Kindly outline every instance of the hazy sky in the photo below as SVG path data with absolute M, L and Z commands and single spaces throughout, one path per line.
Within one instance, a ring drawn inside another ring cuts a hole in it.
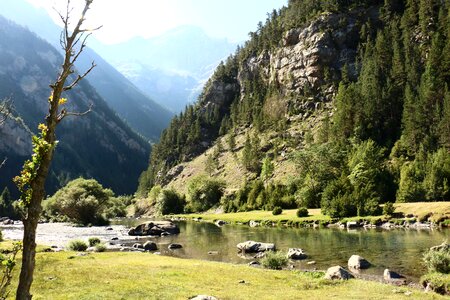
M 278 9 L 287 4 L 287 0 L 125 0 L 94 0 L 91 11 L 87 17 L 89 25 L 103 25 L 102 29 L 95 34 L 98 39 L 105 43 L 114 43 L 126 40 L 134 36 L 153 37 L 181 25 L 195 25 L 201 27 L 210 35 L 216 37 L 225 37 L 232 41 L 242 41 L 248 39 L 248 32 L 256 30 L 257 22 L 266 20 L 266 14 L 274 9 Z M 67 1 L 61 0 L 27 0 L 35 5 L 46 8 L 57 21 L 57 17 L 51 7 L 61 8 Z M 83 4 L 85 0 L 71 0 L 72 6 L 79 7 Z

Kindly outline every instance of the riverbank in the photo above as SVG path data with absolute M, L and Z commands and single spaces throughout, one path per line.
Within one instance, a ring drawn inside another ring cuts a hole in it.
M 450 202 L 418 202 L 414 203 L 395 203 L 395 213 L 391 216 L 381 215 L 377 216 L 357 217 L 338 219 L 333 219 L 328 216 L 322 214 L 320 209 L 308 209 L 309 216 L 305 217 L 296 217 L 296 209 L 285 210 L 279 215 L 273 215 L 271 211 L 255 211 L 231 213 L 218 213 L 212 212 L 189 214 L 176 215 L 167 217 L 191 220 L 201 220 L 209 222 L 215 222 L 219 220 L 234 224 L 243 224 L 264 225 L 275 226 L 279 225 L 293 227 L 311 226 L 318 225 L 327 226 L 331 224 L 338 225 L 345 225 L 349 222 L 357 222 L 356 226 L 382 226 L 383 224 L 390 223 L 386 226 L 408 226 L 415 223 L 426 226 L 441 226 L 448 227 L 450 224 Z
M 81 256 L 73 252 L 62 252 L 60 253 L 38 253 L 34 283 L 32 289 L 33 299 L 187 299 L 200 294 L 214 296 L 219 299 L 445 299 L 445 297 L 408 287 L 400 287 L 356 279 L 345 281 L 330 281 L 322 279 L 323 274 L 318 272 L 278 271 L 252 268 L 248 266 L 168 257 L 145 253 L 94 253 Z M 16 270 L 15 279 L 18 275 L 19 265 Z M 17 286 L 15 280 L 12 286 Z

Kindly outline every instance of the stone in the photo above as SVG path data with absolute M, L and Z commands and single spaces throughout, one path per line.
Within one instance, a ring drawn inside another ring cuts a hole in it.
M 393 271 L 388 270 L 390 269 L 385 269 L 383 275 L 384 280 L 388 281 L 392 281 L 404 279 L 405 277 Z
M 171 243 L 173 244 L 169 244 L 168 247 L 168 249 L 172 249 L 171 250 L 175 249 L 179 249 L 183 248 L 181 244 Z
M 257 261 L 250 261 L 252 262 L 248 263 L 248 266 L 255 267 L 259 267 L 260 265 L 261 264 Z
M 356 270 L 369 268 L 371 265 L 367 260 L 362 257 L 358 255 L 353 255 L 349 258 L 348 263 L 348 267 Z
M 271 243 L 264 243 L 252 241 L 245 241 L 247 242 L 239 243 L 237 246 L 239 252 L 248 253 L 254 253 L 268 251 L 276 251 L 275 244 Z
M 112 231 L 114 229 L 111 227 L 107 227 L 106 230 L 108 231 Z
M 115 237 L 111 238 L 111 241 L 119 240 L 119 238 L 118 237 Z
M 249 222 L 249 226 L 252 227 L 257 227 L 261 224 L 260 223 L 252 220 Z
M 289 248 L 287 255 L 287 258 L 292 259 L 299 260 L 308 258 L 307 257 L 307 256 L 303 249 L 297 248 Z
M 227 224 L 227 222 L 222 220 L 218 220 L 214 223 L 218 226 L 222 226 Z
M 143 245 L 139 243 L 134 243 L 136 244 L 133 244 L 132 248 L 139 249 L 144 249 L 144 246 Z
M 346 227 L 349 228 L 355 228 L 359 227 L 359 223 L 355 221 L 349 221 L 348 223 L 347 221 Z
M 335 266 L 333 267 L 328 268 L 324 277 L 325 279 L 334 280 L 338 279 L 339 280 L 347 280 L 355 277 L 352 275 L 346 270 L 340 266 Z
M 203 295 L 199 295 L 197 296 L 196 296 L 192 298 L 189 299 L 191 300 L 217 300 L 217 298 L 213 296 Z
M 149 241 L 148 241 L 143 244 L 143 249 L 146 251 L 156 251 L 158 249 L 156 243 Z
M 316 261 L 311 261 L 307 262 L 307 265 L 312 265 L 316 264 Z
M 220 253 L 217 251 L 208 251 L 208 255 L 217 255 Z
M 170 234 L 177 234 L 180 232 L 177 225 L 169 221 L 151 221 L 139 225 L 129 230 L 128 235 L 133 236 L 160 236 L 165 233 Z

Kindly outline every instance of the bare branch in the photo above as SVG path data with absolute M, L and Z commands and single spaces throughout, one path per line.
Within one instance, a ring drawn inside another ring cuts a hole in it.
M 71 89 L 76 86 L 79 82 L 80 81 L 88 75 L 96 66 L 97 65 L 93 62 L 92 61 L 91 67 L 82 75 L 78 75 L 76 79 L 69 85 L 64 87 L 63 90 L 66 91 L 70 90 Z
M 5 159 L 0 163 L 0 169 L 6 164 L 7 160 L 7 158 L 3 158 Z
M 64 109 L 62 109 L 59 115 L 58 114 L 57 121 L 58 123 L 66 117 L 69 116 L 79 116 L 77 117 L 83 116 L 91 112 L 92 110 L 93 104 L 92 102 L 89 106 L 88 110 L 87 110 L 83 112 L 69 112 Z

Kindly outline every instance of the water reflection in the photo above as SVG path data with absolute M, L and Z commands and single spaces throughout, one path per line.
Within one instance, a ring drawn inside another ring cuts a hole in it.
M 389 268 L 416 280 L 425 273 L 425 269 L 421 262 L 422 253 L 428 248 L 441 243 L 449 237 L 449 230 L 423 230 L 401 229 L 386 230 L 376 229 L 365 230 L 319 229 L 270 228 L 264 227 L 251 228 L 244 226 L 227 225 L 220 228 L 214 224 L 203 222 L 191 222 L 179 221 L 178 223 L 181 233 L 177 235 L 152 239 L 158 244 L 162 254 L 172 256 L 238 263 L 245 263 L 249 261 L 238 256 L 236 245 L 241 242 L 248 240 L 275 243 L 278 249 L 286 251 L 290 248 L 303 248 L 308 255 L 308 260 L 296 262 L 295 267 L 303 269 L 309 269 L 313 268 L 324 269 L 332 265 L 338 264 L 346 266 L 348 258 L 354 254 L 362 255 L 374 265 L 364 273 L 382 275 L 384 268 Z M 183 245 L 182 249 L 168 250 L 167 246 L 171 243 L 178 243 Z M 315 266 L 307 265 L 307 261 L 316 260 Z

